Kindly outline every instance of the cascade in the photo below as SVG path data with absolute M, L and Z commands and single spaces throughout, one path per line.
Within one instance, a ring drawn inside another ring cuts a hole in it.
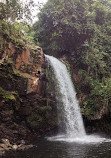
M 63 119 L 65 126 L 64 134 L 68 137 L 70 138 L 73 137 L 73 138 L 78 137 L 82 137 L 86 135 L 86 134 L 83 123 L 82 116 L 81 116 L 79 104 L 76 97 L 76 92 L 73 84 L 71 80 L 71 78 L 65 65 L 60 61 L 54 57 L 46 55 L 45 56 L 46 58 L 50 64 L 54 72 L 56 80 L 57 80 L 57 85 L 59 88 L 60 95 L 59 98 L 61 101 L 61 105 L 58 106 L 62 106 L 63 112 L 64 114 Z

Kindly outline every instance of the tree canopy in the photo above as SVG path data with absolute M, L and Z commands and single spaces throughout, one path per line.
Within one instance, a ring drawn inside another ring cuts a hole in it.
M 25 20 L 28 19 L 26 20 L 31 20 L 31 9 L 34 5 L 34 4 L 33 0 L 29 0 L 28 2 L 24 3 L 20 0 L 5 0 L 7 1 L 0 2 L 0 20 L 9 20 L 11 21 L 20 20 L 24 18 Z
M 72 69 L 76 67 L 79 71 L 79 73 L 81 80 L 81 85 L 79 85 L 80 89 L 87 89 L 88 98 L 84 104 L 88 106 L 96 111 L 104 105 L 109 106 L 111 103 L 111 81 L 110 83 L 111 77 L 111 19 L 111 0 L 68 0 L 70 1 L 64 0 L 49 0 L 41 11 L 39 15 L 39 20 L 34 25 L 35 34 L 34 37 L 35 43 L 39 42 L 43 49 L 46 54 L 50 54 L 54 56 L 64 55 L 68 56 Z M 101 100 L 101 104 L 99 107 L 99 100 Z
M 3 44 L 4 39 L 9 41 L 9 40 L 14 42 L 15 44 L 18 41 L 21 43 L 19 44 L 23 43 L 23 39 L 21 37 L 25 36 L 28 40 L 32 42 L 33 40 L 32 33 L 30 33 L 32 21 L 32 12 L 33 8 L 35 5 L 33 1 L 34 0 L 29 0 L 25 2 L 24 2 L 20 0 L 5 0 L 0 2 L 0 45 Z

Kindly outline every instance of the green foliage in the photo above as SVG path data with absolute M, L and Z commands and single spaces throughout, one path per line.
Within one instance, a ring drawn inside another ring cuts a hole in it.
M 47 111 L 51 111 L 53 109 L 49 106 L 42 106 L 44 107 L 40 107 L 40 111 L 44 112 Z
M 26 1 L 27 2 L 23 2 L 20 0 L 7 0 L 4 2 L 0 2 L 0 20 L 12 21 L 14 22 L 16 20 L 23 20 L 24 17 L 25 21 L 32 20 L 31 18 L 32 16 L 31 12 L 33 7 L 34 7 L 35 4 L 34 4 L 33 0 L 29 0 L 28 2 Z
M 0 97 L 6 100 L 6 101 L 9 100 L 16 101 L 16 100 L 15 96 L 18 94 L 16 92 L 12 92 L 4 90 L 1 86 L 0 89 Z
M 63 0 L 49 0 L 41 11 L 39 15 L 39 20 L 34 25 L 35 34 L 34 37 L 35 43 L 39 42 L 43 49 L 46 54 L 51 54 L 55 56 L 63 55 L 65 54 L 68 58 L 70 62 L 72 70 L 76 68 L 79 72 L 80 82 L 77 89 L 79 93 L 86 93 L 87 97 L 86 101 L 87 103 L 85 107 L 86 109 L 85 114 L 89 115 L 101 109 L 104 105 L 110 109 L 111 105 L 111 19 L 111 0 L 71 0 L 67 1 Z
M 10 114 L 13 115 L 14 114 L 14 110 L 10 110 Z
M 21 5 L 19 0 L 19 2 L 16 0 L 6 0 L 6 2 L 2 3 L 4 2 L 0 2 L 0 20 L 5 20 L 3 19 L 8 20 L 10 17 L 12 21 L 16 19 L 17 18 L 18 20 L 21 14 L 22 10 Z
M 56 118 L 54 114 L 53 116 L 52 108 L 51 106 L 38 106 L 38 107 L 33 110 L 35 111 L 32 111 L 31 115 L 27 117 L 27 122 L 32 129 L 36 129 L 40 130 L 43 129 L 41 130 L 45 129 L 57 126 L 57 118 Z
M 76 47 L 78 47 L 78 43 L 83 44 L 86 39 L 90 39 L 89 38 L 94 31 L 93 24 L 94 19 L 93 15 L 88 12 L 89 7 L 85 1 L 67 1 L 67 2 L 63 0 L 60 1 L 54 0 L 53 1 L 49 0 L 48 2 L 43 9 L 42 9 L 40 14 L 39 15 L 39 22 L 37 22 L 34 26 L 35 32 L 36 30 L 35 37 L 35 41 L 39 41 L 41 45 L 44 49 L 53 53 L 67 52 L 70 53 L 75 50 Z
M 4 49 L 3 46 L 4 46 L 5 47 L 6 47 L 6 43 L 8 42 L 4 42 L 7 41 L 9 41 L 15 44 L 16 44 L 15 47 L 21 49 L 19 48 L 24 48 L 24 42 L 22 38 L 21 37 L 23 36 L 21 30 L 17 29 L 15 24 L 12 24 L 9 22 L 1 20 L 0 23 L 0 43 L 2 46 L 1 48 Z M 5 41 L 3 40 L 5 39 Z
M 2 49 L 2 47 L 3 43 L 5 48 L 5 42 L 6 41 L 9 42 L 9 41 L 15 44 L 15 46 L 17 49 L 24 48 L 26 41 L 27 40 L 32 43 L 33 43 L 33 32 L 31 26 L 29 26 L 29 22 L 32 22 L 32 15 L 31 10 L 32 12 L 32 7 L 34 7 L 34 3 L 33 0 L 29 0 L 25 2 L 23 2 L 20 0 L 7 0 L 3 2 L 0 2 L 0 52 L 4 51 Z M 4 38 L 6 40 L 4 42 Z

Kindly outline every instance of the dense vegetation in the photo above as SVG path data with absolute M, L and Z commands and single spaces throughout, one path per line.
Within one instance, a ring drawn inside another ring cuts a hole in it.
M 73 69 L 77 69 L 80 80 L 80 82 L 77 86 L 78 93 L 83 93 L 88 96 L 84 100 L 82 105 L 82 109 L 85 114 L 95 117 L 101 110 L 100 115 L 105 114 L 106 112 L 110 114 L 111 108 L 111 0 L 68 0 L 70 1 L 62 0 L 49 0 L 46 4 L 42 9 L 39 15 L 39 20 L 34 25 L 35 34 L 34 37 L 35 43 L 39 43 L 42 48 L 43 48 L 45 53 L 50 54 L 55 56 L 66 55 L 70 63 L 72 72 L 73 72 Z
M 24 35 L 24 38 L 30 40 L 28 41 L 33 42 L 32 37 L 30 35 L 31 26 L 30 24 L 32 21 L 32 14 L 31 12 L 34 6 L 34 4 L 33 0 L 30 0 L 25 3 L 24 3 L 19 0 L 7 0 L 3 2 L 0 2 L 0 44 L 5 41 L 2 39 L 5 38 L 6 40 L 13 41 L 17 46 L 20 42 L 20 45 L 23 45 L 23 38 L 22 38 Z

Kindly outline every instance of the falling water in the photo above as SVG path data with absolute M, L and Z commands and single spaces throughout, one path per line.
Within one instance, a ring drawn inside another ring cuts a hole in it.
M 51 56 L 46 55 L 46 59 L 48 60 L 50 64 L 53 69 L 57 82 L 58 88 L 59 86 L 59 91 L 60 93 L 58 99 L 59 99 L 61 104 L 57 104 L 60 106 L 62 106 L 63 116 L 64 116 L 63 119 L 65 125 L 65 129 L 63 135 L 59 135 L 47 138 L 49 139 L 47 140 L 54 141 L 62 141 L 71 142 L 75 142 L 83 144 L 93 144 L 105 142 L 111 142 L 111 139 L 106 139 L 108 138 L 101 137 L 98 135 L 87 135 L 84 128 L 82 117 L 80 112 L 80 108 L 76 97 L 76 93 L 70 76 L 65 65 L 57 59 Z
M 57 82 L 61 96 L 60 94 L 61 103 L 62 101 L 61 105 L 63 109 L 64 113 L 64 118 L 63 118 L 65 126 L 65 134 L 69 137 L 82 137 L 86 135 L 84 127 L 83 122 L 80 111 L 79 105 L 76 97 L 76 93 L 70 76 L 66 67 L 62 62 L 55 58 L 51 56 L 46 55 L 46 57 L 48 60 L 53 69 Z

